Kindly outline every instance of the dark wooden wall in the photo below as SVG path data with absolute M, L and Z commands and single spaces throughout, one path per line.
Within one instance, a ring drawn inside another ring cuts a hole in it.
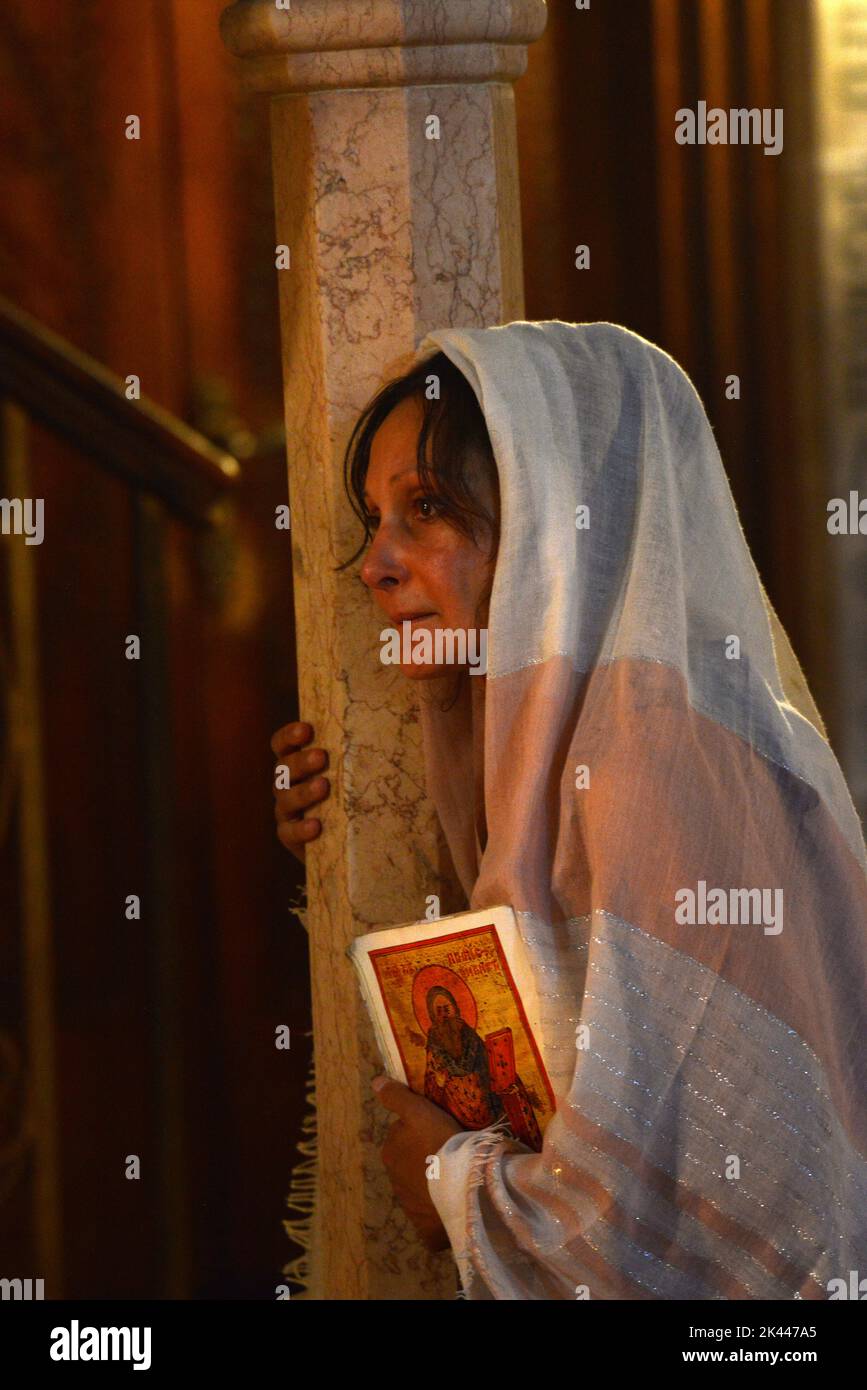
M 32 438 L 33 495 L 46 497 L 47 538 L 37 553 L 46 797 L 49 828 L 59 1096 L 60 1287 L 67 1297 L 272 1296 L 292 1248 L 281 1227 L 310 1047 L 305 935 L 287 910 L 301 875 L 273 837 L 270 731 L 296 714 L 289 536 L 273 526 L 274 509 L 286 494 L 266 106 L 238 99 L 217 28 L 221 0 L 54 3 L 5 6 L 0 17 L 3 152 L 0 156 L 0 291 L 121 375 L 139 374 L 144 393 L 243 454 L 244 480 L 227 523 L 203 540 L 178 521 L 169 524 L 164 582 L 168 632 L 164 671 L 147 674 L 123 658 L 123 637 L 141 627 L 135 560 L 141 537 L 130 492 L 87 459 L 38 430 Z M 2 847 L 4 978 L 0 1027 L 18 1053 L 26 1065 L 20 948 L 14 938 L 14 838 Z M 20 1171 L 0 1210 L 1 1273 L 41 1276 L 29 1212 L 35 1191 L 33 1163 Z M 161 756 L 172 813 L 154 825 L 147 783 Z M 154 749 L 147 715 L 152 679 L 164 680 L 163 747 Z M 142 892 L 142 922 L 124 920 L 124 898 Z M 290 1053 L 275 1050 L 275 1027 L 283 1022 L 293 1029 Z M 174 1024 L 164 950 L 180 982 Z M 123 1158 L 141 1156 L 142 1180 L 126 1181 Z M 124 119 L 141 117 L 142 139 L 124 138 Z M 147 901 L 154 870 L 169 900 Z M 10 1143 L 22 1119 L 8 1119 Z

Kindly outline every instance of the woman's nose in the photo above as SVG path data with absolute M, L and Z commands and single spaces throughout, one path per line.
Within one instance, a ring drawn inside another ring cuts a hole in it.
M 386 526 L 381 521 L 360 570 L 360 576 L 365 585 L 372 589 L 390 587 L 407 579 L 408 571 L 400 556 L 400 546 Z

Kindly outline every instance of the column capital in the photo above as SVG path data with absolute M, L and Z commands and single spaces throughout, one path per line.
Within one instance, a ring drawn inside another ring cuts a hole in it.
M 221 33 L 228 50 L 244 61 L 244 84 L 248 89 L 278 95 L 323 90 L 515 81 L 526 70 L 526 47 L 543 33 L 548 15 L 544 0 L 292 0 L 291 10 L 278 9 L 274 0 L 235 0 L 221 15 Z

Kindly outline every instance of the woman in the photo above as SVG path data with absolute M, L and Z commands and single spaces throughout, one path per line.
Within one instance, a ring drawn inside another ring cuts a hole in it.
M 826 1298 L 867 1263 L 867 1114 L 863 1039 L 867 993 L 867 853 L 853 804 L 788 641 L 767 600 L 744 540 L 710 425 L 690 380 L 666 353 L 618 325 L 551 322 L 432 333 L 421 347 L 441 349 L 420 377 L 444 372 L 443 402 L 420 399 L 418 375 L 367 409 L 350 445 L 349 476 L 372 535 L 361 576 L 385 614 L 420 627 L 487 625 L 486 676 L 405 665 L 405 675 L 432 682 L 421 704 L 428 786 L 472 909 L 512 904 L 544 999 L 543 1044 L 558 1108 L 536 1155 L 494 1127 L 467 1133 L 392 1081 L 379 1094 L 401 1119 L 384 1150 L 397 1193 L 430 1244 L 449 1236 L 469 1298 Z M 279 838 L 296 850 L 322 828 L 303 814 L 323 791 L 307 781 L 277 802 Z M 473 391 L 490 446 L 451 371 L 455 366 Z M 423 1186 L 423 1155 L 437 1151 L 442 1175 Z M 464 451 L 453 435 L 456 416 L 473 421 Z M 312 737 L 275 735 L 278 757 Z M 427 458 L 424 419 L 430 416 L 433 469 L 412 460 Z M 295 750 L 287 760 L 302 775 L 309 755 Z

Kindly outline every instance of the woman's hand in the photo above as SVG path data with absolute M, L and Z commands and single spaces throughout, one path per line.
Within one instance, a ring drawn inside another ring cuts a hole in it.
M 450 1137 L 462 1131 L 460 1125 L 442 1109 L 395 1080 L 384 1078 L 385 1084 L 374 1093 L 380 1102 L 399 1117 L 390 1129 L 381 1152 L 395 1195 L 428 1249 L 434 1251 L 448 1249 L 449 1239 L 429 1194 L 426 1172 L 428 1158 L 435 1154 Z
M 309 723 L 300 722 L 284 726 L 273 735 L 270 746 L 277 760 L 273 785 L 278 840 L 303 863 L 306 843 L 320 836 L 322 827 L 320 819 L 306 817 L 306 811 L 326 798 L 331 793 L 328 778 L 315 775 L 327 766 L 328 756 L 323 748 L 313 748 L 302 751 L 312 738 L 314 731 Z M 277 772 L 281 766 L 288 769 L 290 787 L 277 789 Z

